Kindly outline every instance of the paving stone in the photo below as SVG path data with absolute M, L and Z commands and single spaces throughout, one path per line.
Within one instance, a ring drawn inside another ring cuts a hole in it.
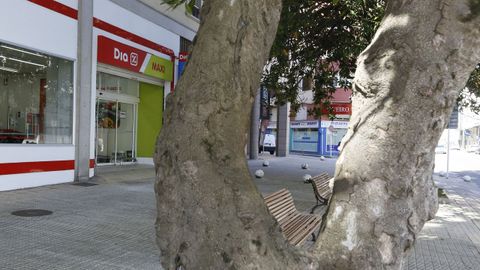
M 159 252 L 155 243 L 154 221 L 156 216 L 153 183 L 151 167 L 133 167 L 125 169 L 106 168 L 104 174 L 98 178 L 99 186 L 83 187 L 66 184 L 0 193 L 0 269 L 11 270 L 102 269 L 137 270 L 162 269 L 159 262 Z M 447 204 L 441 204 L 435 219 L 427 223 L 417 239 L 416 245 L 405 260 L 402 270 L 447 270 L 480 269 L 480 186 L 474 181 L 469 183 L 459 180 L 453 175 L 449 178 L 436 178 L 437 184 L 446 190 L 449 199 Z M 310 185 L 303 184 L 301 180 L 305 171 L 298 168 L 301 163 L 309 163 L 308 174 L 315 175 L 323 171 L 333 173 L 334 159 L 327 159 L 321 163 L 316 157 L 290 156 L 286 158 L 269 158 L 270 167 L 262 167 L 266 173 L 266 177 L 260 180 L 254 180 L 261 192 L 265 194 L 284 188 L 289 188 L 300 211 L 309 211 L 316 202 Z M 52 215 L 40 217 L 19 217 L 9 214 L 13 211 L 33 208 L 53 211 Z M 248 162 L 252 171 L 262 166 L 262 161 Z M 322 214 L 325 208 L 316 208 L 316 213 Z M 307 241 L 307 245 L 313 245 L 312 241 Z
M 67 184 L 10 192 L 0 192 L 0 265 L 2 270 L 79 269 L 118 269 L 122 270 L 161 269 L 158 250 L 155 243 L 154 221 L 155 217 L 155 201 L 152 181 L 140 181 L 129 184 L 121 183 L 108 183 L 90 187 L 80 187 Z M 9 212 L 27 208 L 38 208 L 53 211 L 52 215 L 48 216 L 29 218 L 12 216 Z
M 451 179 L 437 178 L 437 184 L 447 190 L 447 195 L 450 199 L 448 204 L 440 204 L 439 210 L 435 219 L 426 223 L 424 228 L 418 238 L 413 252 L 407 257 L 407 262 L 402 269 L 407 270 L 432 269 L 451 270 L 480 269 L 480 231 L 477 221 L 471 218 L 476 218 L 479 211 L 478 199 L 480 196 L 480 190 L 477 185 L 473 190 L 471 183 L 467 186 L 463 183 Z

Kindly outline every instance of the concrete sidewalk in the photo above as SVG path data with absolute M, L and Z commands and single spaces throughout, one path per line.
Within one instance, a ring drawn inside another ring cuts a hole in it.
M 105 183 L 94 186 L 84 187 L 66 184 L 0 193 L 0 270 L 14 270 L 95 269 L 119 269 L 124 270 L 161 269 L 159 262 L 159 252 L 156 247 L 155 241 L 154 222 L 156 215 L 152 180 L 140 180 L 135 182 L 121 183 Z M 12 211 L 31 208 L 51 210 L 53 214 L 40 217 L 19 217 L 11 215 Z
M 444 189 L 449 199 L 441 203 L 435 219 L 428 222 L 424 227 L 418 238 L 413 252 L 409 256 L 404 269 L 412 270 L 416 269 L 420 270 L 425 269 L 449 269 L 453 270 L 458 269 L 480 269 L 480 179 L 475 179 L 471 182 L 466 182 L 460 178 L 460 174 L 451 174 L 448 180 L 443 177 L 435 176 L 435 181 L 439 187 Z
M 100 175 L 96 179 L 98 185 L 87 187 L 66 184 L 0 193 L 0 269 L 36 269 L 161 269 L 159 262 L 159 253 L 155 244 L 154 222 L 156 215 L 153 188 L 153 168 L 149 166 L 131 166 L 119 168 L 100 168 Z M 447 204 L 441 204 L 437 218 L 427 223 L 417 241 L 415 249 L 409 257 L 404 269 L 480 269 L 480 179 L 474 179 L 470 182 L 465 182 L 455 175 L 449 179 L 437 178 L 438 185 L 445 189 L 450 199 Z M 248 162 L 251 172 L 261 168 L 265 171 L 265 178 L 254 180 L 260 191 L 265 194 L 285 187 L 292 191 L 298 210 L 309 210 L 315 202 L 311 186 L 302 182 L 304 174 L 315 175 L 323 171 L 333 173 L 335 159 L 327 159 L 322 161 L 317 157 L 293 156 L 285 158 L 276 158 L 264 153 L 259 160 Z M 12 210 L 38 208 L 53 211 L 51 215 L 40 217 L 19 217 L 11 215 Z M 262 162 L 266 159 L 270 161 L 270 167 L 262 167 Z M 301 169 L 301 163 L 309 163 L 309 170 Z

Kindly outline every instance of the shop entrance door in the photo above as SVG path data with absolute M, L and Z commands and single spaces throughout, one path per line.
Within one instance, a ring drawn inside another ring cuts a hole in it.
M 135 147 L 136 103 L 131 103 L 121 102 L 113 100 L 97 99 L 96 106 L 97 111 L 96 122 L 96 163 L 100 165 L 116 165 L 132 163 L 136 161 Z

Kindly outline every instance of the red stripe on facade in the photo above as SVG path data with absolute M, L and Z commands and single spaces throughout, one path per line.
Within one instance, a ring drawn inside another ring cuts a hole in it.
M 174 56 L 173 50 L 158 44 L 134 34 L 123 29 L 108 23 L 97 18 L 93 18 L 93 26 L 131 41 L 144 46 L 152 49 L 158 51 L 167 55 Z M 27 0 L 36 4 L 59 13 L 72 18 L 78 19 L 78 11 L 72 8 L 60 3 L 53 0 Z
M 95 160 L 94 159 L 90 159 L 89 166 L 89 168 L 95 168 Z
M 78 11 L 72 8 L 61 3 L 57 2 L 53 0 L 28 0 L 31 2 L 46 8 L 64 15 L 74 19 L 77 20 L 78 18 Z
M 5 175 L 26 173 L 45 172 L 59 171 L 70 170 L 74 170 L 74 160 L 64 160 L 60 161 L 43 161 L 31 162 L 9 163 L 0 163 L 0 175 Z
M 163 46 L 127 31 L 118 27 L 108 23 L 97 18 L 93 18 L 93 26 L 97 28 L 108 32 L 131 41 L 149 48 L 160 52 L 170 56 L 174 56 L 174 51 Z

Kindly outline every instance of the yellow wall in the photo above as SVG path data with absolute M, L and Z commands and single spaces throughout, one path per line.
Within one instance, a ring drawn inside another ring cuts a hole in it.
M 140 83 L 140 102 L 138 106 L 138 116 L 137 157 L 153 157 L 154 149 L 157 137 L 162 127 L 163 105 L 163 88 L 164 87 L 145 83 Z

